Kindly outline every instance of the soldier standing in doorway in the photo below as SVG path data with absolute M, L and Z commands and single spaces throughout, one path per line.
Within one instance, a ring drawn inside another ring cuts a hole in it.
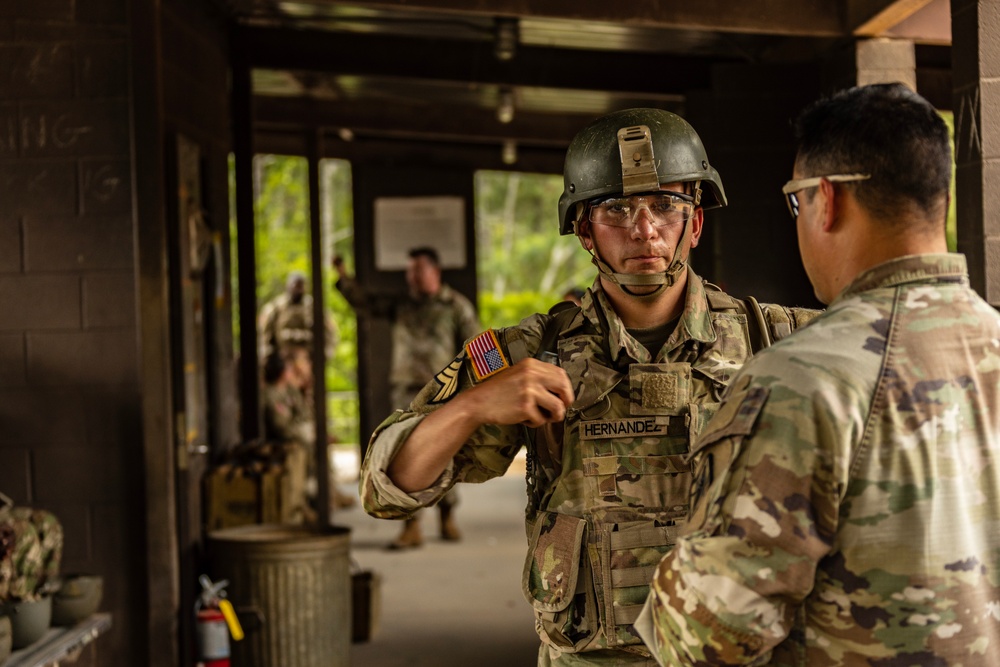
M 403 298 L 382 299 L 374 297 L 347 272 L 342 258 L 334 257 L 334 266 L 339 276 L 337 287 L 355 310 L 389 318 L 392 323 L 392 357 L 389 377 L 392 406 L 402 409 L 407 408 L 429 379 L 453 358 L 465 341 L 479 332 L 480 326 L 474 307 L 467 298 L 442 281 L 439 255 L 433 247 L 419 247 L 409 251 L 406 271 L 407 293 Z M 454 521 L 454 509 L 458 499 L 457 492 L 452 490 L 438 499 L 441 537 L 447 541 L 458 541 L 461 535 Z M 402 532 L 388 547 L 396 549 L 415 547 L 423 543 L 418 513 L 407 516 Z

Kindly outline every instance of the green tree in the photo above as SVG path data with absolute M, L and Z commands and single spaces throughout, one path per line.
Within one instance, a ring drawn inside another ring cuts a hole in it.
M 575 236 L 558 236 L 557 203 L 563 187 L 561 176 L 484 170 L 475 174 L 475 199 L 478 277 L 482 291 L 479 297 L 480 316 L 485 327 L 496 327 L 510 325 L 535 312 L 546 312 L 569 288 L 590 286 L 594 275 L 588 254 L 583 251 Z
M 953 164 L 952 177 L 950 191 L 950 199 L 946 225 L 946 230 L 948 249 L 954 253 L 957 249 L 957 219 L 956 196 L 956 177 Z M 956 160 L 955 149 L 955 143 L 954 116 L 952 112 L 948 111 L 939 112 L 944 119 L 949 129 L 949 133 L 951 137 L 953 160 Z

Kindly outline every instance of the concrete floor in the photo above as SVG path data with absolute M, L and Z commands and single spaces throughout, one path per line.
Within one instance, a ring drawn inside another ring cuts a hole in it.
M 522 517 L 525 500 L 523 469 L 514 469 L 506 476 L 481 485 L 461 485 L 456 517 L 464 539 L 458 543 L 445 543 L 438 538 L 438 515 L 436 509 L 425 510 L 422 524 L 425 541 L 421 547 L 401 552 L 385 550 L 385 545 L 395 537 L 402 526 L 401 522 L 372 519 L 358 507 L 336 510 L 333 523 L 351 528 L 351 556 L 361 568 L 374 570 L 382 577 L 381 614 L 371 642 L 352 644 L 351 667 L 511 667 L 535 665 L 539 641 L 533 629 L 533 616 L 520 591 L 521 571 L 527 549 Z M 338 459 L 339 489 L 356 494 L 356 482 L 349 479 L 350 461 Z

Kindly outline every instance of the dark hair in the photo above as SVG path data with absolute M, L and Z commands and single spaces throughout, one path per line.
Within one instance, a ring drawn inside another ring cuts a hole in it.
M 797 162 L 803 177 L 857 173 L 871 174 L 869 180 L 842 185 L 854 188 L 855 197 L 873 216 L 891 223 L 900 220 L 902 212 L 914 205 L 926 214 L 933 214 L 950 188 L 952 161 L 949 134 L 945 122 L 928 101 L 902 84 L 892 83 L 850 88 L 813 103 L 804 110 L 793 124 L 797 147 Z
M 440 266 L 440 261 L 438 253 L 436 249 L 430 246 L 423 246 L 421 247 L 413 248 L 408 253 L 409 258 L 414 259 L 422 256 L 427 258 L 436 266 Z
M 265 383 L 269 385 L 276 383 L 280 378 L 284 372 L 286 363 L 279 353 L 271 353 L 266 358 L 263 370 L 263 378 Z

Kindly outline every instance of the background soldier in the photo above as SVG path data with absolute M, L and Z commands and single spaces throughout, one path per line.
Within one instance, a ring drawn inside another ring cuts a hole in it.
M 261 360 L 266 360 L 269 354 L 276 352 L 287 360 L 295 350 L 299 349 L 312 350 L 313 297 L 306 293 L 306 276 L 300 272 L 294 271 L 288 274 L 285 292 L 266 303 L 261 309 L 258 324 L 258 334 L 260 342 L 259 356 Z M 326 337 L 325 344 L 326 359 L 332 359 L 338 336 L 335 324 L 328 313 L 325 318 Z
M 433 247 L 420 247 L 409 251 L 406 273 L 408 291 L 404 298 L 374 298 L 348 273 L 341 257 L 334 257 L 334 266 L 340 276 L 337 286 L 354 309 L 391 319 L 392 323 L 392 358 L 389 377 L 392 405 L 398 408 L 406 408 L 430 378 L 450 361 L 466 340 L 479 332 L 480 326 L 474 307 L 467 298 L 442 282 L 439 255 Z M 438 501 L 441 520 L 441 537 L 447 541 L 457 541 L 461 537 L 454 520 L 454 508 L 458 500 L 457 492 L 452 490 Z M 417 547 L 423 542 L 418 515 L 414 513 L 407 518 L 402 532 L 389 546 L 393 548 Z
M 852 88 L 807 108 L 796 124 L 798 151 L 792 179 L 784 188 L 797 228 L 803 262 L 818 297 L 830 308 L 808 328 L 747 364 L 734 381 L 724 405 L 697 445 L 696 503 L 684 536 L 659 567 L 647 608 L 655 627 L 643 625 L 643 636 L 665 664 L 898 665 L 1000 665 L 1000 315 L 969 288 L 964 256 L 947 253 L 945 226 L 952 161 L 947 126 L 928 102 L 899 84 Z
M 312 367 L 313 321 L 313 299 L 306 291 L 306 276 L 300 272 L 294 271 L 289 273 L 286 283 L 286 290 L 263 306 L 259 315 L 258 330 L 261 358 L 264 362 L 264 392 L 265 435 L 270 439 L 299 442 L 305 449 L 307 493 L 310 503 L 315 504 L 318 487 L 316 476 L 315 423 L 313 404 L 313 371 Z M 328 361 L 332 359 L 338 338 L 337 327 L 328 312 L 325 316 L 325 354 Z M 343 493 L 333 484 L 331 494 L 334 507 L 344 508 L 356 505 L 356 498 Z M 267 377 L 269 363 L 273 372 L 278 359 L 287 370 L 287 379 L 279 382 L 280 377 Z M 279 427 L 275 433 L 275 426 L 291 418 L 292 431 Z M 335 440 L 330 435 L 327 445 Z M 295 411 L 286 415 L 293 405 Z
M 703 209 L 726 205 L 722 183 L 693 127 L 676 115 L 655 108 L 613 112 L 582 130 L 569 146 L 559 207 L 560 233 L 575 233 L 600 272 L 579 306 L 525 319 L 518 326 L 482 333 L 423 389 L 409 410 L 395 412 L 376 430 L 362 470 L 362 498 L 367 512 L 378 517 L 400 517 L 434 501 L 457 481 L 478 482 L 503 474 L 523 444 L 528 447 L 529 503 L 526 516 L 530 551 L 523 580 L 526 598 L 534 606 L 540 639 L 539 665 L 654 665 L 633 627 L 656 564 L 673 543 L 687 511 L 690 473 L 686 459 L 690 441 L 715 410 L 732 374 L 751 355 L 749 341 L 785 335 L 816 312 L 742 302 L 703 282 L 686 264 L 702 233 Z M 748 336 L 748 316 L 764 330 Z

